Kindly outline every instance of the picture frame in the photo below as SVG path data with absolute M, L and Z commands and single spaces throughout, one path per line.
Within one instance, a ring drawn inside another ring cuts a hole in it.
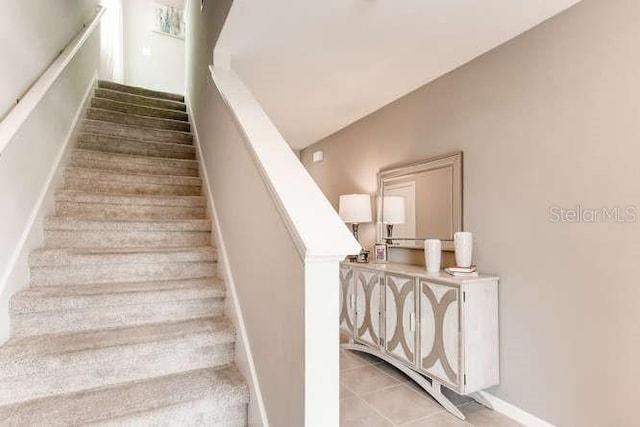
M 388 261 L 388 245 L 385 243 L 377 243 L 375 244 L 374 245 L 374 260 L 373 258 L 374 263 L 387 263 Z

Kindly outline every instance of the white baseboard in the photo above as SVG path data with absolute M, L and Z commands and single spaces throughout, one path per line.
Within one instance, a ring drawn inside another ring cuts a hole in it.
M 0 322 L 0 345 L 7 341 L 10 335 L 9 308 L 9 301 L 12 295 L 19 291 L 28 288 L 29 280 L 28 255 L 34 249 L 43 245 L 42 219 L 53 211 L 53 196 L 55 189 L 62 180 L 62 171 L 68 162 L 71 144 L 76 138 L 80 119 L 84 116 L 92 93 L 97 81 L 97 74 L 95 74 L 87 88 L 65 136 L 64 141 L 52 163 L 51 168 L 37 200 L 28 217 L 27 224 L 13 252 L 6 269 L 0 280 L 0 319 L 6 318 L 6 322 Z
M 241 342 L 236 344 L 236 363 L 248 382 L 251 392 L 251 398 L 257 405 L 258 415 L 252 416 L 251 407 L 249 411 L 249 427 L 269 427 L 269 424 L 258 378 L 244 321 L 236 290 L 234 278 L 228 260 L 225 245 L 214 202 L 208 175 L 203 158 L 203 153 L 200 143 L 197 124 L 194 117 L 189 100 L 186 100 L 187 110 L 190 118 L 199 167 L 207 198 L 207 206 L 212 218 L 215 239 L 217 247 L 218 259 L 218 268 L 222 274 L 227 292 L 227 301 L 225 305 L 227 313 L 233 322 Z
M 554 427 L 553 424 L 547 422 L 491 394 L 487 392 L 481 391 L 479 393 L 492 405 L 494 410 L 502 414 L 527 427 Z

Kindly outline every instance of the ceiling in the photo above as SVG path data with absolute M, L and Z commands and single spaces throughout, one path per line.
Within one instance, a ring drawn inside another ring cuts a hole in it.
M 516 36 L 578 2 L 574 0 L 330 0 L 315 1 L 284 0 L 235 0 L 216 48 L 231 56 L 232 67 L 250 89 L 292 147 L 297 150 L 308 146 Z

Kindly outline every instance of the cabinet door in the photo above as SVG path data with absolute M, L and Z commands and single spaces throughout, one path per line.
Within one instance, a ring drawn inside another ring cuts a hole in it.
M 379 275 L 375 272 L 369 270 L 353 268 L 353 270 L 356 292 L 356 309 L 355 340 L 375 347 L 380 347 L 380 305 L 381 301 L 380 294 L 380 290 Z
M 391 274 L 387 274 L 385 281 L 385 306 L 384 313 L 385 335 L 385 349 L 388 354 L 411 366 L 415 366 L 416 356 L 415 352 L 416 334 L 416 317 L 415 295 L 416 281 L 414 278 L 400 275 Z
M 340 271 L 340 328 L 349 333 L 349 337 L 353 337 L 354 327 L 355 297 L 353 275 L 353 268 L 341 266 Z
M 433 283 L 422 279 L 419 286 L 420 300 L 420 356 L 418 368 L 428 376 L 450 386 L 455 390 L 459 389 L 460 382 L 459 373 L 460 345 L 459 335 L 460 331 L 459 294 L 458 288 L 451 286 Z

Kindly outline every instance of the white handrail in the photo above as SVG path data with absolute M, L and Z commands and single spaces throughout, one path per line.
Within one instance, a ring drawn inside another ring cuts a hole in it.
M 210 66 L 211 75 L 223 99 L 229 108 L 245 138 L 249 151 L 278 210 L 303 259 L 340 259 L 350 254 L 358 253 L 361 248 L 319 188 L 306 171 L 275 126 L 248 89 L 231 69 L 215 66 Z
M 82 29 L 70 42 L 55 60 L 51 64 L 7 115 L 0 123 L 0 157 L 5 149 L 10 143 L 15 135 L 55 82 L 94 31 L 105 11 L 104 7 L 98 6 L 96 13 L 88 25 L 85 24 Z

